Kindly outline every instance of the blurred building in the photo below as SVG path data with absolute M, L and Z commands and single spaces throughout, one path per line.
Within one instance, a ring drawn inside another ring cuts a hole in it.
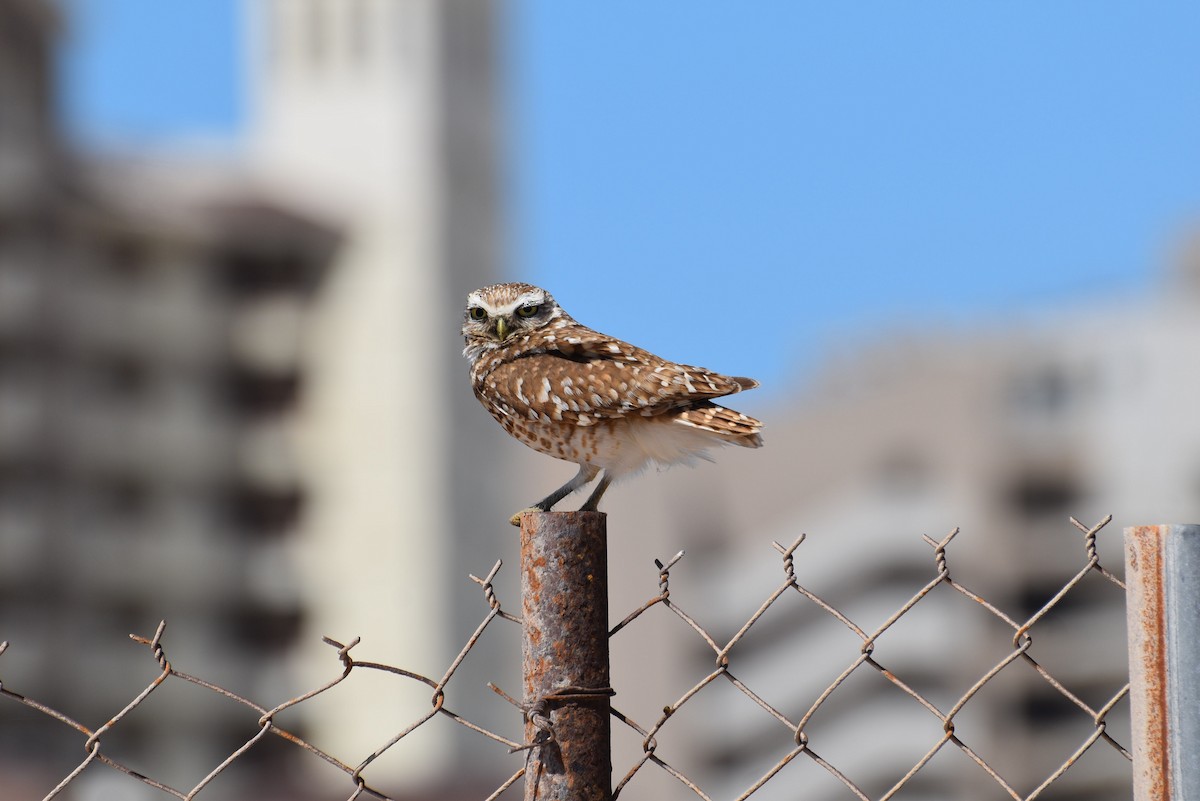
M 312 387 L 300 419 L 303 458 L 316 491 L 296 544 L 301 581 L 311 612 L 305 627 L 306 659 L 312 685 L 328 679 L 337 662 L 319 636 L 364 640 L 355 655 L 439 677 L 488 607 L 467 574 L 486 574 L 498 552 L 490 546 L 477 556 L 473 546 L 495 535 L 497 527 L 484 524 L 482 499 L 509 497 L 505 478 L 488 469 L 465 469 L 496 449 L 479 445 L 492 423 L 480 409 L 460 414 L 473 403 L 458 330 L 466 294 L 498 276 L 503 243 L 499 236 L 496 18 L 502 4 L 475 0 L 413 0 L 408 2 L 259 0 L 250 4 L 251 116 L 247 137 L 249 162 L 257 175 L 296 202 L 338 219 L 347 239 L 312 320 Z M 349 759 L 368 755 L 429 709 L 431 693 L 422 683 L 356 678 L 331 699 L 317 698 L 305 710 L 319 741 Z M 385 787 L 467 784 L 504 753 L 479 736 L 438 720 L 372 765 L 366 776 Z M 514 711 L 486 690 L 487 660 L 464 667 L 455 684 L 479 690 L 471 719 L 514 727 Z M 518 640 L 499 648 L 516 670 Z
M 128 642 L 128 633 L 151 635 L 161 617 L 188 643 L 172 656 L 191 656 L 195 671 L 262 690 L 271 686 L 263 667 L 291 645 L 307 615 L 286 545 L 304 515 L 309 489 L 294 452 L 292 420 L 309 382 L 303 358 L 305 320 L 339 243 L 334 229 L 275 200 L 228 166 L 175 162 L 159 165 L 80 159 L 64 147 L 53 111 L 53 52 L 61 21 L 46 2 L 0 2 L 0 403 L 0 635 L 13 644 L 3 659 L 4 679 L 94 729 L 118 711 L 157 672 L 151 655 Z M 248 735 L 244 710 L 212 703 L 204 694 L 166 693 L 155 699 L 157 714 L 131 718 L 106 745 L 138 755 L 166 781 L 186 783 L 200 765 L 215 765 Z M 25 719 L 8 708 L 0 719 L 0 754 L 8 787 L 17 761 L 58 781 L 74 749 L 53 736 L 71 733 L 47 718 Z
M 0 631 L 14 646 L 4 657 L 4 678 L 95 727 L 154 676 L 152 660 L 126 639 L 168 619 L 168 653 L 189 670 L 265 704 L 277 703 L 328 681 L 341 667 L 320 636 L 364 640 L 355 655 L 439 677 L 488 607 L 467 573 L 485 574 L 499 554 L 491 544 L 507 523 L 489 526 L 480 499 L 512 497 L 494 470 L 461 470 L 484 452 L 475 436 L 503 438 L 471 395 L 457 329 L 466 292 L 494 278 L 499 255 L 494 2 L 317 2 L 252 2 L 245 21 L 253 91 L 244 153 L 216 158 L 178 152 L 145 157 L 78 155 L 65 144 L 54 113 L 53 50 L 67 19 L 43 1 L 1 0 L 0 10 Z M 154 694 L 168 710 L 135 715 L 114 734 L 148 774 L 189 786 L 251 734 L 243 709 L 173 690 Z M 427 685 L 361 673 L 334 692 L 310 702 L 287 723 L 350 763 L 375 750 L 430 707 Z M 369 781 L 394 789 L 435 786 L 454 793 L 509 758 L 482 737 L 439 719 L 370 767 Z M 497 660 L 516 675 L 518 640 L 514 636 L 460 673 L 485 704 L 472 718 L 516 734 L 520 716 L 484 687 Z M 37 717 L 0 723 L 4 757 L 47 753 L 46 775 L 62 775 L 72 752 L 27 735 Z M 272 765 L 270 747 L 256 749 L 245 765 Z M 95 682 L 77 683 L 83 657 Z

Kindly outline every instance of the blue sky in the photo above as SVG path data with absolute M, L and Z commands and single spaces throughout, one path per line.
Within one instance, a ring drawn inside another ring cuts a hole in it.
M 236 0 L 57 0 L 67 13 L 60 68 L 62 105 L 67 121 L 81 139 L 105 144 L 186 139 L 228 140 L 236 137 L 245 114 L 244 57 L 239 29 L 241 4 Z
M 676 359 L 758 377 L 779 387 L 812 366 L 829 344 L 904 323 L 932 326 L 1119 292 L 1143 292 L 1152 286 L 1167 253 L 1186 227 L 1200 223 L 1200 4 L 1076 2 L 844 4 L 772 0 L 743 4 L 667 0 L 600 3 L 510 0 L 502 33 L 510 128 L 508 138 L 512 275 L 542 283 L 580 320 Z M 236 140 L 245 111 L 237 0 L 70 0 L 77 14 L 64 58 L 64 111 L 81 140 L 137 141 L 203 137 Z

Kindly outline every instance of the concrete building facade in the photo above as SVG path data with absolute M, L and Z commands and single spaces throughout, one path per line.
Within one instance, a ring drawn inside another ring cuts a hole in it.
M 253 694 L 275 692 L 273 675 L 259 669 L 287 652 L 303 629 L 307 612 L 287 545 L 304 516 L 311 490 L 297 459 L 293 420 L 310 381 L 304 361 L 306 316 L 325 279 L 340 238 L 319 218 L 297 212 L 225 167 L 177 162 L 163 165 L 83 158 L 66 146 L 53 111 L 53 53 L 63 21 L 45 2 L 0 3 L 0 60 L 0 363 L 0 638 L 12 643 L 4 658 L 5 682 L 95 728 L 109 718 L 157 672 L 151 656 L 129 642 L 128 634 L 151 635 L 162 618 L 181 645 L 172 656 L 191 661 L 195 671 Z M 111 741 L 168 782 L 184 783 L 197 766 L 217 764 L 245 734 L 244 709 L 214 704 L 201 693 L 168 692 L 155 700 L 155 714 L 132 718 Z M 8 714 L 0 720 L 0 754 L 6 785 L 52 788 L 80 746 L 69 731 L 49 719 Z M 90 773 L 79 786 L 103 780 Z

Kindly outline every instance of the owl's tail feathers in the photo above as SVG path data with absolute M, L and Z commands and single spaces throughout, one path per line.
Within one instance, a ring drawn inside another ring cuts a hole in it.
M 728 379 L 738 386 L 738 391 L 745 391 L 753 389 L 760 386 L 760 382 L 754 379 L 745 377 L 732 377 Z
M 710 433 L 725 442 L 743 447 L 756 448 L 761 447 L 763 443 L 761 432 L 763 424 L 758 420 L 736 411 L 711 403 L 703 403 L 686 409 L 675 418 L 674 422 Z

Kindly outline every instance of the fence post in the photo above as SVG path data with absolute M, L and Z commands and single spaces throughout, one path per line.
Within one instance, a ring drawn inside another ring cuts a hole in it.
M 1200 801 L 1200 525 L 1157 525 L 1132 527 L 1125 529 L 1127 597 L 1135 801 Z
M 522 644 L 525 703 L 528 710 L 525 739 L 532 745 L 525 778 L 525 801 L 609 801 L 611 797 L 610 689 L 608 614 L 606 515 L 597 512 L 528 512 L 521 518 L 521 588 L 523 612 Z

